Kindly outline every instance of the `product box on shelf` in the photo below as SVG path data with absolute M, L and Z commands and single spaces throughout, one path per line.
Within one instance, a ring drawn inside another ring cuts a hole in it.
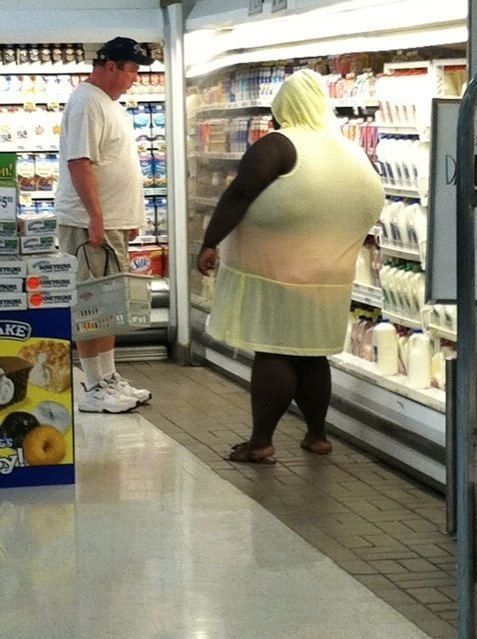
M 130 272 L 139 275 L 146 275 L 160 278 L 164 276 L 163 253 L 162 246 L 154 245 L 151 246 L 129 249 L 129 258 Z
M 69 309 L 54 309 L 38 311 L 0 312 L 0 488 L 24 486 L 74 483 L 73 413 L 71 346 L 71 313 Z
M 20 258 L 12 257 L 14 258 L 3 257 L 3 259 L 0 255 L 0 278 L 20 278 L 25 277 L 27 270 L 27 262 Z
M 15 293 L 23 291 L 23 278 L 13 278 L 7 277 L 5 278 L 0 278 L 0 295 L 7 293 Z
M 20 232 L 23 236 L 54 235 L 57 228 L 57 221 L 55 215 L 47 213 L 33 213 L 31 214 L 20 214 L 18 217 L 19 228 Z
M 57 290 L 48 290 L 31 292 L 27 293 L 27 305 L 29 309 L 62 308 L 70 308 L 76 304 L 76 291 L 69 289 L 59 289 Z
M 19 241 L 17 237 L 0 237 L 0 255 L 9 255 L 13 256 L 19 254 Z
M 27 306 L 27 301 L 26 294 L 22 292 L 16 292 L 12 293 L 2 293 L 0 296 L 0 311 L 21 310 L 26 310 Z
M 0 219 L 0 237 L 5 237 L 9 238 L 17 236 L 17 223 L 13 220 L 8 220 Z
M 36 235 L 34 236 L 24 236 L 20 237 L 21 254 L 28 255 L 40 253 L 48 253 L 56 251 L 56 235 Z
M 42 291 L 49 291 L 61 289 L 74 289 L 76 285 L 76 279 L 74 274 L 63 273 L 65 274 L 52 274 L 32 275 L 28 275 L 26 279 L 25 286 L 27 292 Z
M 77 258 L 71 255 L 62 253 L 53 254 L 35 257 L 29 257 L 27 260 L 27 274 L 32 275 L 75 273 L 77 270 Z M 1 274 L 1 265 L 0 267 L 0 276 Z

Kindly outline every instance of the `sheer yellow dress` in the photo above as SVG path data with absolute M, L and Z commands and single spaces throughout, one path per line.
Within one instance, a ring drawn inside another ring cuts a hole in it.
M 297 72 L 283 84 L 272 105 L 272 112 L 282 128 L 270 135 L 285 135 L 296 148 L 297 160 L 292 172 L 278 178 L 255 199 L 240 223 L 221 245 L 221 260 L 208 332 L 215 339 L 244 350 L 305 356 L 321 356 L 342 352 L 345 335 L 357 254 L 371 226 L 376 223 L 383 205 L 384 195 L 380 180 L 361 148 L 343 136 L 331 111 L 321 75 L 309 70 Z

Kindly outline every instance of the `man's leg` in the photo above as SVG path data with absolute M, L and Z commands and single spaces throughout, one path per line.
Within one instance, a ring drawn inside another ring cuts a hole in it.
M 96 385 L 106 377 L 110 377 L 115 371 L 105 371 L 101 358 L 103 353 L 114 353 L 114 347 L 115 337 L 107 337 L 88 340 L 77 340 L 77 347 L 81 365 L 86 377 L 86 388 L 89 389 Z

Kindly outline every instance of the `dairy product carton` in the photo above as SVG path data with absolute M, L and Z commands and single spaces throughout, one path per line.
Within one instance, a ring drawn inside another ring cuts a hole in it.
M 0 311 L 27 310 L 27 297 L 25 293 L 4 293 L 0 294 Z
M 4 293 L 15 293 L 23 291 L 23 279 L 19 278 L 4 278 L 0 277 L 0 296 Z
M 8 220 L 0 219 L 0 237 L 17 237 L 17 223 L 13 220 Z
M 0 237 L 0 255 L 17 255 L 19 252 L 19 241 L 17 237 Z
M 56 253 L 48 255 L 27 258 L 27 271 L 28 275 L 65 274 L 65 273 L 70 274 L 77 272 L 77 259 L 75 256 L 63 253 Z
M 29 309 L 55 308 L 66 307 L 73 307 L 76 303 L 76 291 L 69 289 L 59 289 L 52 291 L 39 291 L 27 293 L 27 304 Z
M 37 235 L 35 236 L 21 236 L 20 241 L 21 253 L 25 254 L 48 253 L 56 251 L 56 239 L 55 235 Z
M 56 233 L 57 225 L 57 221 L 55 215 L 47 213 L 41 213 L 39 214 L 20 214 L 18 217 L 20 232 L 23 236 L 53 235 Z
M 27 268 L 27 262 L 19 258 L 0 258 L 0 279 L 2 280 L 5 278 L 20 278 L 25 277 Z
M 61 289 L 74 289 L 76 285 L 76 281 L 75 274 L 64 273 L 60 274 L 52 274 L 32 275 L 28 275 L 26 279 L 26 292 L 43 291 L 51 291 Z

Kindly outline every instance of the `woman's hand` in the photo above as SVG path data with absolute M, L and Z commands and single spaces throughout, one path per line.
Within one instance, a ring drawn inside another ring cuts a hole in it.
M 201 250 L 197 259 L 197 267 L 201 274 L 205 276 L 210 276 L 210 271 L 214 270 L 217 260 L 217 249 L 205 247 L 201 249 Z

